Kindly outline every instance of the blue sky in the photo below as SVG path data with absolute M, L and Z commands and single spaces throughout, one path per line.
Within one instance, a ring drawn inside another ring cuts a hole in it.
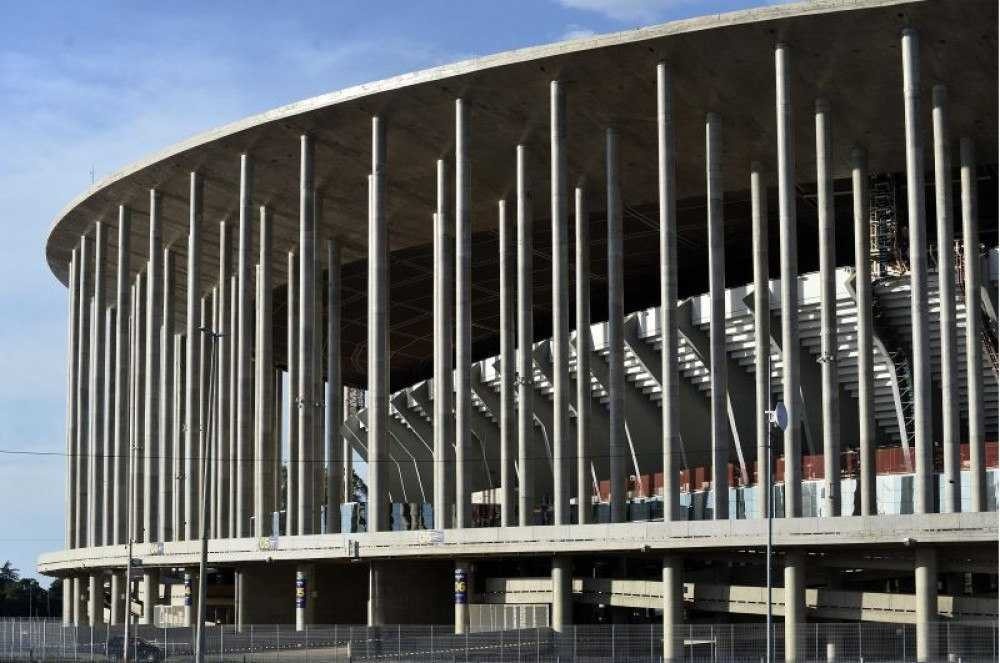
M 44 244 L 51 221 L 63 206 L 91 183 L 92 170 L 98 179 L 143 156 L 195 133 L 277 106 L 369 80 L 504 50 L 768 3 L 764 0 L 450 0 L 276 3 L 255 0 L 240 2 L 13 2 L 5 4 L 0 43 L 0 312 L 0 450 L 64 451 L 66 292 L 49 271 L 44 259 Z M 8 558 L 27 575 L 33 575 L 38 553 L 62 547 L 65 460 L 59 456 L 30 456 L 0 452 L 0 563 Z

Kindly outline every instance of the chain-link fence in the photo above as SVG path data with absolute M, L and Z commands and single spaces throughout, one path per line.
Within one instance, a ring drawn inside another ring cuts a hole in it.
M 658 663 L 663 660 L 662 624 L 575 625 L 557 633 L 547 628 L 494 631 L 456 635 L 451 626 L 406 626 L 312 625 L 299 632 L 291 625 L 247 625 L 239 632 L 231 625 L 205 627 L 206 661 L 259 662 L 269 661 L 338 662 L 396 661 L 522 663 L 558 662 L 563 663 L 605 662 Z M 11 620 L 0 622 L 0 661 L 96 661 L 121 660 L 124 646 L 123 627 L 110 625 L 67 627 L 53 621 Z M 802 624 L 798 660 L 803 661 L 856 661 L 860 663 L 916 660 L 916 626 L 910 625 L 871 623 Z M 766 626 L 759 624 L 687 624 L 676 627 L 678 660 L 688 661 L 761 663 L 766 660 Z M 939 623 L 933 624 L 934 661 L 998 661 L 998 624 Z M 187 661 L 193 657 L 194 630 L 190 628 L 164 628 L 136 625 L 130 640 L 130 661 Z M 784 627 L 779 623 L 774 626 L 774 660 L 784 661 Z

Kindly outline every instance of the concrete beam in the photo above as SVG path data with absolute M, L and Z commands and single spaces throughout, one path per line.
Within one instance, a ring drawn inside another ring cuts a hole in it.
M 708 438 L 708 429 L 706 423 L 709 419 L 708 399 L 698 388 L 678 375 L 677 389 L 678 393 L 678 409 L 686 415 L 680 418 L 678 448 L 679 464 L 678 469 L 707 465 L 710 459 L 707 447 L 701 447 L 698 443 Z M 639 334 L 639 319 L 634 314 L 625 321 L 625 338 L 631 350 L 646 371 L 663 387 L 661 363 L 657 361 L 656 352 Z M 680 311 L 677 320 L 682 320 L 686 316 Z
M 724 361 L 726 367 L 725 404 L 719 413 L 725 424 L 723 428 L 729 431 L 729 444 L 727 448 L 731 450 L 725 454 L 727 460 L 736 460 L 743 470 L 746 458 L 751 457 L 754 448 L 755 432 L 754 412 L 750 408 L 734 407 L 735 404 L 752 402 L 756 388 L 754 380 L 725 349 L 724 339 L 720 361 Z M 693 303 L 692 299 L 687 299 L 678 305 L 678 330 L 701 363 L 708 369 L 712 366 L 712 342 L 709 334 L 692 322 Z

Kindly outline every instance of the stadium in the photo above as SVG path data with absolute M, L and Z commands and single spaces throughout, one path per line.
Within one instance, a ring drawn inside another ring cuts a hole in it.
M 995 660 L 998 610 L 998 8 L 994 1 L 822 0 L 739 11 L 502 53 L 377 81 L 284 106 L 188 139 L 100 181 L 66 206 L 49 230 L 45 259 L 68 294 L 65 546 L 38 559 L 40 572 L 63 579 L 65 626 L 100 626 L 101 639 L 128 622 L 151 633 L 203 624 L 208 643 L 272 624 L 285 640 L 329 625 L 412 628 L 412 651 L 430 655 L 421 634 L 474 637 L 491 657 L 527 633 L 563 653 L 612 630 L 644 660 L 682 660 L 730 647 L 763 659 L 765 623 L 774 610 L 777 655 L 791 660 L 900 656 L 912 660 Z

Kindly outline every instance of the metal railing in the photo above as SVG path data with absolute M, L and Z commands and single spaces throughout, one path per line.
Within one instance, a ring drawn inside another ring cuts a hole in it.
M 238 633 L 233 625 L 206 627 L 206 660 L 231 662 L 296 661 L 328 662 L 427 661 L 523 663 L 620 661 L 635 663 L 660 663 L 663 653 L 662 624 L 621 624 L 569 626 L 559 634 L 548 628 L 494 631 L 456 635 L 452 626 L 407 626 L 311 625 L 299 632 L 293 625 L 246 625 Z M 103 661 L 120 659 L 124 640 L 121 626 L 65 626 L 55 621 L 0 620 L 0 661 Z M 916 659 L 916 625 L 865 623 L 803 623 L 798 648 L 799 661 L 911 661 Z M 685 624 L 676 626 L 678 660 L 761 663 L 765 658 L 765 624 Z M 997 661 L 998 625 L 939 622 L 932 625 L 933 661 Z M 193 656 L 194 630 L 190 628 L 159 628 L 140 625 L 132 644 L 134 660 L 186 661 Z M 784 660 L 784 627 L 780 622 L 774 626 L 775 660 Z

